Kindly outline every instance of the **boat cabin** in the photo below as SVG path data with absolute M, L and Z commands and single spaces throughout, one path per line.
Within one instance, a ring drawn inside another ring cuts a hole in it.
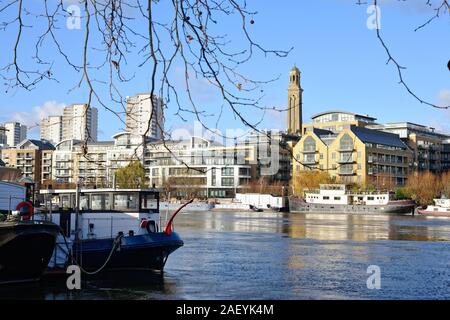
M 157 232 L 160 228 L 159 199 L 159 190 L 155 189 L 82 189 L 78 191 L 74 189 L 63 189 L 59 190 L 41 190 L 39 199 L 42 205 L 39 209 L 41 215 L 61 226 L 67 237 L 73 237 L 75 233 L 76 218 L 78 210 L 79 238 L 84 239 L 112 238 L 121 233 L 132 236 L 152 231 Z
M 344 184 L 321 184 L 319 190 L 305 191 L 305 201 L 308 203 L 327 204 L 338 205 L 383 205 L 388 204 L 392 197 L 392 194 L 388 192 L 353 192 Z
M 446 198 L 441 198 L 437 199 L 434 199 L 435 205 L 435 206 L 447 209 L 447 210 L 445 211 L 450 212 L 450 199 Z M 437 207 L 436 210 L 437 212 Z

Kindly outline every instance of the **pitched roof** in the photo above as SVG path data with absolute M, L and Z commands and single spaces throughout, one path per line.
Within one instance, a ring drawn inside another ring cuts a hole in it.
M 15 147 L 18 149 L 19 149 L 28 142 L 34 145 L 40 150 L 55 150 L 55 149 L 54 145 L 49 142 L 45 140 L 26 139 L 22 141 Z
M 389 133 L 377 130 L 369 129 L 363 127 L 355 126 L 351 126 L 350 129 L 362 142 L 367 143 L 371 143 L 378 144 L 405 149 L 407 149 L 407 147 L 397 134 Z

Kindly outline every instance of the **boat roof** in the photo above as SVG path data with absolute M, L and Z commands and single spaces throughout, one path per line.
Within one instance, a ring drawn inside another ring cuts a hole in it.
M 161 190 L 155 188 L 139 189 L 126 189 L 104 188 L 100 188 L 98 189 L 80 189 L 80 193 L 110 193 L 137 192 L 146 192 L 159 193 L 160 191 Z M 40 194 L 65 194 L 76 193 L 76 189 L 50 189 L 46 190 L 40 190 Z

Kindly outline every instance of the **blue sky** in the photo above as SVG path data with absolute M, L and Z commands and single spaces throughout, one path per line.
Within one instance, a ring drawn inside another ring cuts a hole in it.
M 374 116 L 381 122 L 407 121 L 434 126 L 440 130 L 450 131 L 450 111 L 433 109 L 421 104 L 412 97 L 399 85 L 396 70 L 393 65 L 386 65 L 387 56 L 377 40 L 375 31 L 367 28 L 367 5 L 356 5 L 354 1 L 339 0 L 307 1 L 303 0 L 263 1 L 252 0 L 248 3 L 250 8 L 258 12 L 250 29 L 254 38 L 267 48 L 283 49 L 294 48 L 287 58 L 268 57 L 258 54 L 241 69 L 253 79 L 269 79 L 280 75 L 280 79 L 264 88 L 263 106 L 285 107 L 287 99 L 288 72 L 295 63 L 302 71 L 303 105 L 303 120 L 307 122 L 312 114 L 333 109 L 341 109 Z M 433 10 L 424 5 L 425 0 L 381 1 L 381 32 L 393 54 L 401 64 L 407 67 L 403 74 L 410 87 L 423 99 L 438 104 L 450 104 L 450 72 L 446 66 L 450 56 L 450 29 L 448 14 L 417 32 L 413 30 L 433 15 Z M 42 83 L 30 92 L 21 89 L 1 90 L 0 109 L 0 122 L 16 119 L 31 123 L 41 117 L 58 111 L 66 104 L 86 101 L 87 93 L 85 86 L 70 92 L 81 76 L 64 64 L 48 46 L 46 54 L 55 61 L 55 69 L 61 83 L 50 82 Z M 99 140 L 110 139 L 113 134 L 123 129 L 123 123 L 99 105 Z M 217 114 L 222 102 L 206 83 L 198 80 L 193 91 L 205 109 Z M 147 70 L 137 70 L 135 78 L 121 87 L 123 96 L 148 91 L 148 76 Z M 66 40 L 64 44 L 71 52 L 79 52 L 84 33 L 80 30 L 67 30 L 63 28 L 57 32 Z M 270 111 L 259 128 L 283 128 L 285 124 L 285 114 Z M 1 66 L 6 63 L 13 38 L 13 29 L 0 33 L 0 41 L 3 50 L 0 60 Z M 220 23 L 219 27 L 225 31 L 236 46 L 243 45 L 243 38 L 232 32 L 238 28 L 234 19 Z M 166 127 L 190 126 L 193 119 L 188 117 L 187 123 L 174 116 L 175 106 L 168 105 Z M 244 127 L 227 111 L 222 117 L 219 125 L 220 129 Z M 21 61 L 30 61 L 33 47 L 25 43 L 21 50 Z M 31 36 L 37 34 L 32 27 L 25 31 Z M 30 136 L 38 137 L 38 130 L 30 130 Z M 247 112 L 249 118 L 259 118 L 253 112 Z M 180 86 L 179 90 L 183 90 L 181 81 L 176 81 Z

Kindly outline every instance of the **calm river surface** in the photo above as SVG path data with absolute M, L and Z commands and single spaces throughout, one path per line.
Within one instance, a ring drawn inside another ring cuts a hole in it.
M 185 245 L 170 256 L 163 276 L 151 275 L 139 275 L 134 281 L 118 278 L 100 283 L 84 283 L 81 292 L 68 292 L 63 288 L 40 284 L 31 287 L 2 289 L 0 298 L 67 299 L 437 299 L 450 299 L 450 217 L 433 217 L 345 215 L 226 212 L 197 212 L 181 214 L 176 219 L 175 229 L 185 241 Z M 366 283 L 368 276 L 367 267 L 375 264 L 381 268 L 381 290 L 369 290 Z

